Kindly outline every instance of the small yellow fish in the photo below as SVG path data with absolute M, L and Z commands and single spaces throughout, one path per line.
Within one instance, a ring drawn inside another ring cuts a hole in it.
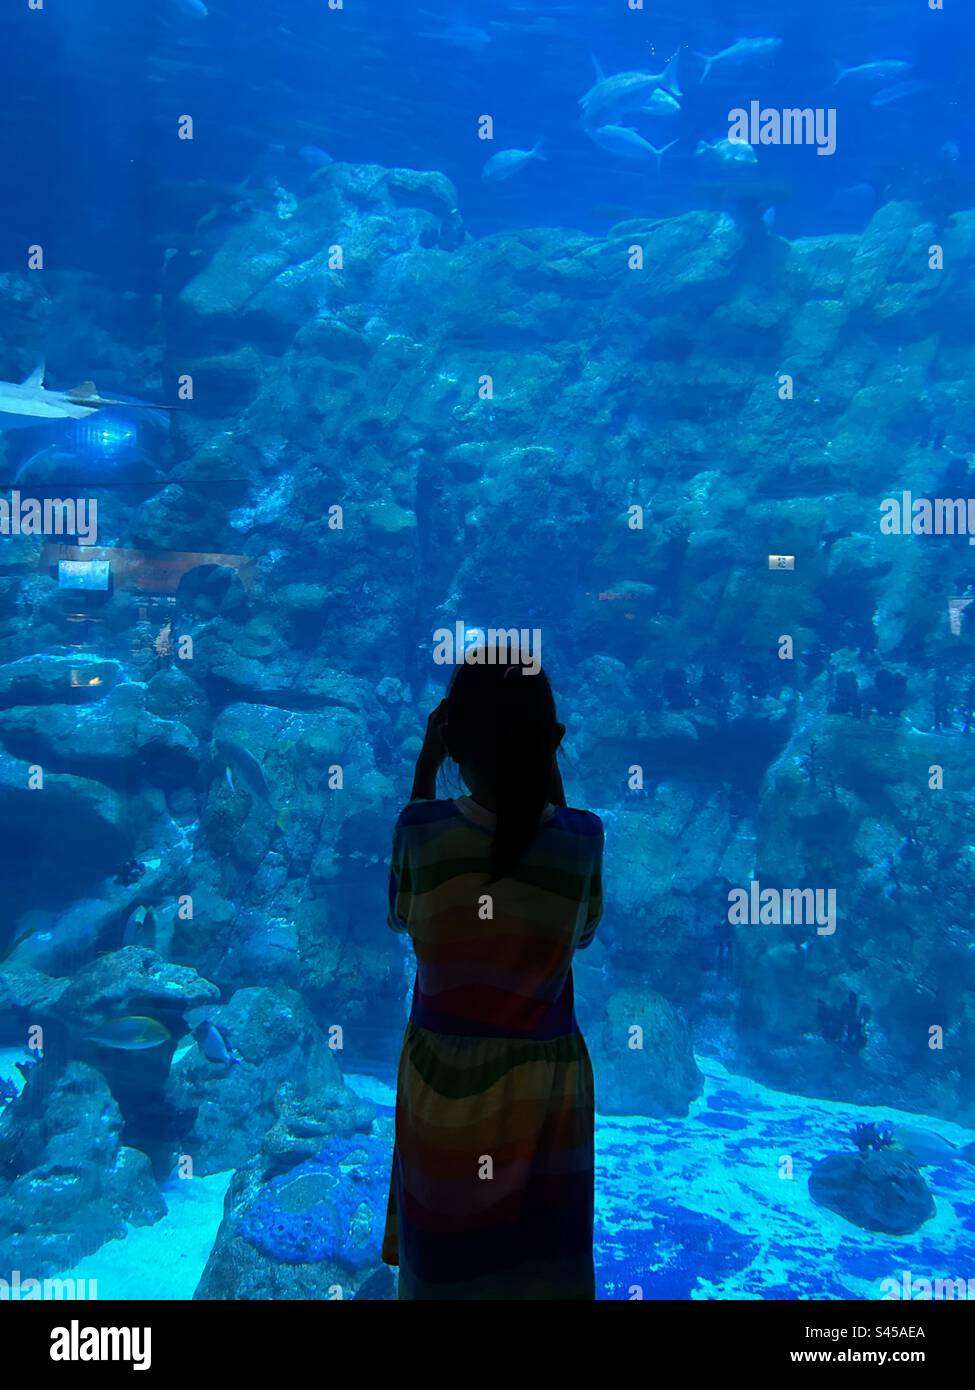
M 143 1016 L 126 1016 L 107 1020 L 84 1035 L 86 1040 L 98 1046 L 127 1051 L 138 1051 L 153 1048 L 171 1040 L 171 1035 L 166 1027 L 156 1019 Z

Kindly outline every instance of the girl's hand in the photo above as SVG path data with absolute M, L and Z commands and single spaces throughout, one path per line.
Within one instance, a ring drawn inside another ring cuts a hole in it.
M 441 730 L 446 711 L 446 700 L 442 700 L 428 718 L 423 743 L 416 763 L 411 800 L 436 800 L 436 789 L 437 773 L 447 754 Z
M 442 727 L 446 714 L 446 699 L 443 699 L 428 717 L 424 738 L 419 757 L 425 763 L 438 768 L 446 758 L 447 753 L 442 734 Z

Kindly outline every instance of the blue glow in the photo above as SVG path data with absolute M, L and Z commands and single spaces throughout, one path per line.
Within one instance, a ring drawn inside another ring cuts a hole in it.
M 138 442 L 138 426 L 123 417 L 100 412 L 95 415 L 77 423 L 75 433 L 77 447 L 90 455 L 112 458 L 123 454 Z

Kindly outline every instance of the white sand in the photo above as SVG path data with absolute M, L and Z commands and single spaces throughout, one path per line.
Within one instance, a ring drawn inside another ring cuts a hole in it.
M 97 1281 L 98 1300 L 191 1300 L 210 1254 L 223 1213 L 224 1197 L 233 1174 L 229 1171 L 207 1177 L 184 1180 L 173 1179 L 162 1189 L 168 1215 L 151 1227 L 128 1227 L 126 1238 L 111 1241 L 58 1277 Z

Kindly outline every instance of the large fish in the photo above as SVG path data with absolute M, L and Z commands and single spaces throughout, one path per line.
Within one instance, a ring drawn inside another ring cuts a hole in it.
M 106 1020 L 83 1034 L 86 1040 L 98 1046 L 123 1051 L 143 1051 L 159 1046 L 171 1040 L 172 1036 L 167 1028 L 158 1020 L 144 1016 L 127 1016 Z
M 656 160 L 659 173 L 663 154 L 677 143 L 676 139 L 662 148 L 658 148 L 633 129 L 619 126 L 605 126 L 587 132 L 589 138 L 612 154 L 624 158 L 649 161 Z
M 655 118 L 669 118 L 680 114 L 681 108 L 679 101 L 663 88 L 657 88 L 652 92 L 649 100 L 641 109 L 642 113 Z
M 225 764 L 227 781 L 231 791 L 236 792 L 234 773 L 238 775 L 245 786 L 254 797 L 266 802 L 271 802 L 270 789 L 261 764 L 248 750 L 235 740 L 226 738 L 215 738 L 214 747 Z
M 654 95 L 660 88 L 673 99 L 682 97 L 678 69 L 679 52 L 661 73 L 623 72 L 607 79 L 597 65 L 598 81 L 580 100 L 583 127 L 597 128 L 618 123 L 621 118 L 645 110 L 654 100 Z M 657 107 L 670 110 L 669 102 L 657 97 Z M 662 110 L 656 110 L 654 114 L 662 114 Z
M 719 63 L 729 67 L 736 67 L 748 64 L 756 59 L 766 56 L 778 49 L 782 41 L 778 38 L 740 39 L 725 49 L 713 55 L 697 54 L 706 63 L 699 82 L 704 83 L 714 64 Z
M 871 106 L 879 107 L 929 91 L 930 84 L 920 79 L 910 79 L 876 92 L 871 99 Z
M 545 160 L 545 156 L 541 151 L 542 143 L 540 139 L 530 151 L 511 149 L 498 152 L 485 164 L 482 173 L 482 180 L 489 182 L 496 182 L 508 179 L 529 163 L 536 160 Z
M 836 85 L 849 78 L 862 82 L 886 82 L 898 77 L 902 77 L 913 68 L 913 64 L 903 60 L 892 59 L 875 61 L 847 68 L 837 64 L 837 73 L 834 83 Z
M 152 909 L 140 904 L 133 911 L 129 916 L 123 929 L 122 946 L 143 946 L 154 950 L 156 945 L 156 926 L 155 915 Z
M 204 1020 L 194 1030 L 193 1034 L 201 1053 L 207 1061 L 215 1065 L 221 1065 L 227 1068 L 241 1063 L 241 1059 L 227 1046 L 226 1040 L 218 1028 L 209 1020 Z
M 47 390 L 44 386 L 45 367 L 42 363 L 21 383 L 0 382 L 0 415 L 14 419 L 0 421 L 0 427 L 13 428 L 34 426 L 39 421 L 83 419 L 108 406 L 159 410 L 168 410 L 173 408 L 138 402 L 128 402 L 100 397 L 93 382 L 86 382 L 66 392 Z
M 710 162 L 725 165 L 744 165 L 757 163 L 757 156 L 753 147 L 748 143 L 725 138 L 712 144 L 704 140 L 700 141 L 695 152 L 697 156 L 704 157 Z

